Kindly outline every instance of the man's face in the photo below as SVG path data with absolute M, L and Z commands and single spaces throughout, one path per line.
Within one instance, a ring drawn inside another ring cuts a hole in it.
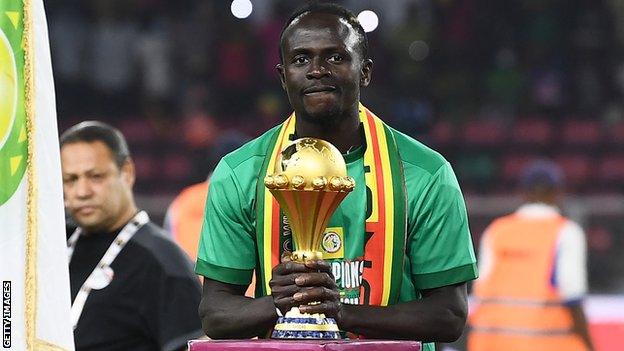
M 66 144 L 61 148 L 61 157 L 65 205 L 78 225 L 88 232 L 105 231 L 114 230 L 119 223 L 121 217 L 132 203 L 132 188 L 134 181 L 134 167 L 128 160 L 120 170 L 116 163 L 109 148 L 102 142 L 96 141 L 94 142 L 78 142 Z
M 360 87 L 368 85 L 373 61 L 363 59 L 359 50 L 359 38 L 355 29 L 337 16 L 326 14 L 306 14 L 293 22 L 285 32 L 282 50 L 284 62 L 277 67 L 283 87 L 286 91 L 292 106 L 297 113 L 316 122 L 331 123 L 333 118 L 341 115 L 350 109 L 356 108 L 359 101 Z

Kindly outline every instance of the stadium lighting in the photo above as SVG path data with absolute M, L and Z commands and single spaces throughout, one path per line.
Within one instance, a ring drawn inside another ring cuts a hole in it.
M 360 23 L 365 31 L 366 32 L 371 32 L 375 30 L 377 28 L 379 21 L 378 17 L 376 13 L 370 10 L 363 10 L 357 17 L 357 18 Z
M 253 8 L 253 6 L 250 0 L 233 0 L 231 4 L 231 12 L 236 18 L 243 19 L 249 17 L 252 12 Z
M 410 44 L 408 52 L 411 59 L 417 61 L 421 61 L 425 59 L 428 55 L 429 53 L 429 47 L 427 43 L 418 39 Z

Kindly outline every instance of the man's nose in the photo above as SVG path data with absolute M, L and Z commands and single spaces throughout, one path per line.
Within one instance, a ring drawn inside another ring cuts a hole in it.
M 331 71 L 327 68 L 321 60 L 317 59 L 313 60 L 312 60 L 309 71 L 305 76 L 309 79 L 319 79 L 323 77 L 331 75 Z
M 77 197 L 82 198 L 86 198 L 90 197 L 93 193 L 91 185 L 88 179 L 84 178 L 81 178 L 76 181 L 75 188 L 75 193 Z

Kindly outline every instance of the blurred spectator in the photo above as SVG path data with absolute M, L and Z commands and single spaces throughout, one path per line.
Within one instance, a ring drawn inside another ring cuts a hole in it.
M 146 212 L 137 208 L 132 190 L 135 180 L 135 168 L 125 139 L 119 131 L 106 124 L 95 121 L 87 121 L 70 128 L 60 138 L 64 196 L 66 208 L 78 227 L 68 239 L 69 267 L 72 304 L 71 313 L 77 350 L 186 350 L 187 340 L 202 336 L 197 310 L 200 296 L 200 287 L 188 259 L 177 246 L 163 235 L 163 230 L 150 221 Z
M 185 158 L 189 159 L 193 166 L 191 171 L 186 173 L 188 181 L 186 184 L 190 182 L 199 182 L 206 179 L 207 174 L 211 172 L 213 166 L 206 156 L 217 141 L 218 136 L 221 132 L 219 127 L 212 116 L 206 112 L 201 110 L 197 110 L 189 113 L 180 121 L 179 130 L 182 137 L 182 149 L 179 151 L 185 150 Z
M 614 26 L 615 31 L 614 31 L 618 46 L 624 45 L 624 3 L 620 0 L 607 0 L 608 8 L 613 16 L 613 20 Z
M 176 75 L 176 79 L 185 84 L 190 83 L 204 82 L 212 78 L 215 62 L 215 52 L 217 33 L 218 29 L 216 19 L 215 7 L 213 1 L 200 1 L 192 3 L 196 6 L 190 10 L 179 13 L 173 20 L 172 31 L 169 35 L 171 36 L 172 54 Z M 202 40 L 197 40 L 199 35 Z
M 136 44 L 139 38 L 139 30 L 137 22 L 131 16 L 129 3 L 119 0 L 95 0 L 91 3 L 94 18 L 88 43 L 86 67 L 90 68 L 88 77 L 97 97 L 96 104 L 101 111 L 117 116 L 130 110 L 136 103 L 137 95 L 134 90 L 137 80 L 137 55 Z
M 518 64 L 517 54 L 513 48 L 505 46 L 496 51 L 494 67 L 488 72 L 485 80 L 488 99 L 494 104 L 503 108 L 509 111 L 516 111 L 521 101 L 522 94 L 525 87 L 525 77 Z
M 392 78 L 395 83 L 392 86 L 394 92 L 402 95 L 407 92 L 414 93 L 406 88 L 424 91 L 428 72 L 426 65 L 429 53 L 429 47 L 432 43 L 433 37 L 433 30 L 431 21 L 420 20 L 428 15 L 421 13 L 431 9 L 423 8 L 422 3 L 417 3 L 413 3 L 406 9 L 409 17 L 417 20 L 406 21 L 392 31 L 389 36 L 387 44 L 388 53 L 394 62 L 392 71 Z
M 474 283 L 474 295 L 478 301 L 470 320 L 471 329 L 468 345 L 469 351 L 494 350 L 527 350 L 556 351 L 593 350 L 581 301 L 587 292 L 586 245 L 584 232 L 579 225 L 560 214 L 557 207 L 563 190 L 563 174 L 560 168 L 552 162 L 540 160 L 533 163 L 523 172 L 521 183 L 526 202 L 515 213 L 498 219 L 489 226 L 482 237 L 479 258 L 480 279 Z
M 204 216 L 204 210 L 208 189 L 209 179 L 210 175 L 207 175 L 208 179 L 200 183 L 192 185 L 183 189 L 180 193 L 173 201 L 167 210 L 164 224 L 164 228 L 188 255 L 194 260 L 196 260 L 200 234 Z M 222 133 L 210 150 L 210 154 L 207 162 L 212 170 L 223 156 L 241 146 L 248 138 L 241 134 L 236 132 Z
M 87 78 L 85 61 L 86 57 L 90 29 L 84 4 L 79 1 L 68 2 L 61 4 L 50 13 L 50 22 L 54 24 L 50 26 L 51 53 L 54 64 L 54 76 L 57 83 L 62 89 L 56 90 L 60 101 L 57 105 L 59 112 L 65 114 L 85 111 L 84 102 Z
M 171 88 L 171 71 L 172 66 L 171 61 L 170 44 L 171 40 L 168 36 L 166 22 L 154 20 L 147 30 L 142 32 L 138 37 L 136 42 L 137 60 L 137 66 L 141 71 L 141 75 L 142 81 L 141 85 L 143 93 L 147 98 L 154 99 L 164 99 L 169 95 Z
M 262 51 L 263 57 L 263 64 L 265 79 L 269 81 L 276 79 L 276 65 L 279 61 L 279 56 L 278 49 L 280 33 L 284 22 L 286 21 L 291 11 L 288 0 L 274 1 L 272 14 L 267 20 L 260 24 L 258 29 L 255 34 L 262 48 L 266 48 Z
M 530 78 L 531 79 L 530 88 L 532 101 L 537 110 L 553 111 L 557 111 L 563 106 L 564 98 L 563 76 L 557 65 L 548 65 L 544 66 L 537 66 L 533 71 Z

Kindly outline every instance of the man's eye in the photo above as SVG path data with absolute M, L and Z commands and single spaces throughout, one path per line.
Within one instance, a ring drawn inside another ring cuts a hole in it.
M 298 56 L 293 59 L 293 63 L 296 64 L 304 64 L 308 62 L 308 59 L 306 57 L 302 56 Z
M 104 174 L 93 174 L 89 177 L 93 180 L 94 180 L 98 181 L 104 179 Z
M 77 180 L 74 178 L 63 178 L 63 182 L 64 184 L 69 185 L 75 182 Z
M 330 56 L 329 59 L 330 62 L 339 62 L 343 61 L 343 57 L 340 55 L 338 54 L 334 54 Z

